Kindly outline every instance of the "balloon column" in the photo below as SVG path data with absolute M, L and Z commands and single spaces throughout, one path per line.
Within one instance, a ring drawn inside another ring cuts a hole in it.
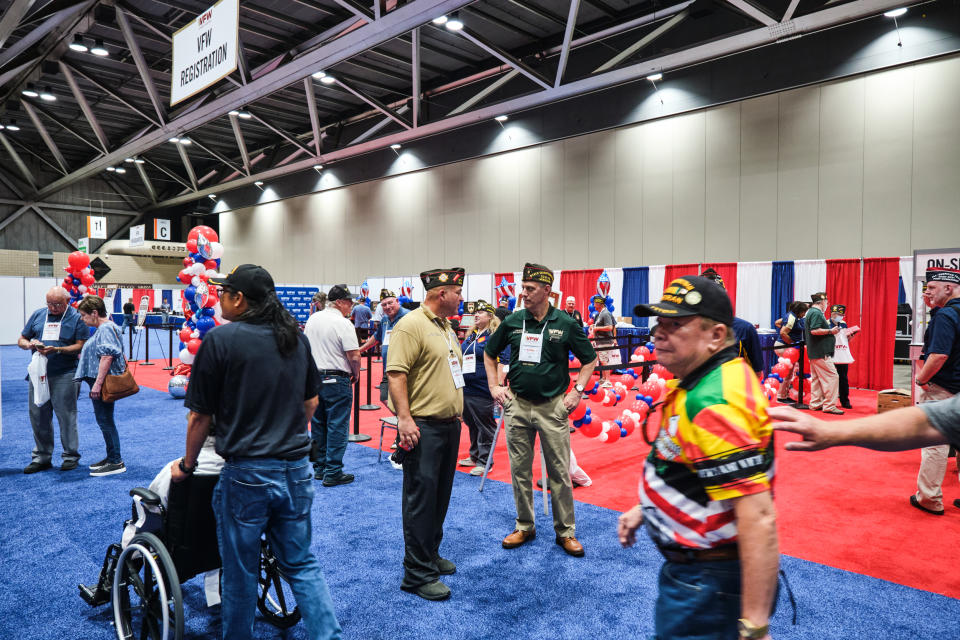
M 405 280 L 400 288 L 400 292 L 401 294 L 398 298 L 398 302 L 402 305 L 407 303 L 412 302 L 412 293 L 413 289 L 409 280 Z
M 68 255 L 68 266 L 63 269 L 69 274 L 64 278 L 62 285 L 70 295 L 70 304 L 76 306 L 82 298 L 95 284 L 95 277 L 90 266 L 90 256 L 78 250 Z
M 799 351 L 795 348 L 791 347 L 783 350 L 777 362 L 771 369 L 770 375 L 763 382 L 764 392 L 771 401 L 776 396 L 781 386 L 793 370 L 800 356 Z M 799 377 L 793 377 L 793 388 L 798 389 Z
M 220 304 L 217 292 L 207 283 L 210 277 L 218 275 L 222 255 L 224 250 L 216 232 L 208 226 L 202 225 L 193 228 L 189 233 L 186 245 L 188 256 L 183 260 L 184 268 L 180 272 L 178 277 L 181 283 L 187 285 L 182 292 L 182 304 L 185 320 L 179 334 L 181 343 L 179 358 L 184 365 L 192 365 L 203 338 L 208 331 L 221 323 Z
M 371 299 L 369 297 L 369 288 L 368 281 L 364 280 L 360 288 L 360 299 L 369 307 L 371 303 Z
M 615 310 L 614 300 L 609 294 L 611 283 L 609 276 L 605 269 L 599 277 L 596 284 L 597 294 L 604 298 L 604 304 L 607 310 L 611 312 Z M 589 317 L 591 325 L 599 313 L 593 306 L 591 301 Z
M 495 290 L 497 294 L 497 300 L 502 301 L 505 297 L 508 301 L 508 309 L 512 312 L 516 305 L 515 284 L 507 281 L 502 275 L 500 283 L 495 286 Z

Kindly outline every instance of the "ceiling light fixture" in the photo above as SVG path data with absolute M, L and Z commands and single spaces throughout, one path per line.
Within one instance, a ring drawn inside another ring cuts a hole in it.
M 262 181 L 257 181 L 253 184 L 258 187 L 262 189 L 263 188 L 264 182 Z
M 89 50 L 85 44 L 83 38 L 80 34 L 75 34 L 73 41 L 69 45 L 70 49 L 77 52 L 84 53 Z
M 505 122 L 509 119 L 507 115 L 499 115 L 494 118 L 497 122 L 501 123 Z
M 179 140 L 179 144 L 186 146 L 192 144 L 192 140 L 190 138 L 186 137 L 181 137 Z
M 144 164 L 145 162 L 146 161 L 141 158 L 138 157 L 134 159 L 134 163 L 137 164 Z
M 132 163 L 136 160 L 132 157 L 128 157 L 125 159 L 125 163 Z
M 399 143 L 395 143 L 390 145 L 390 148 L 396 151 L 397 150 L 398 150 L 403 146 Z
M 180 142 L 180 139 L 177 137 L 172 137 L 168 139 L 168 142 L 176 144 Z
M 104 57 L 109 55 L 109 51 L 105 48 L 103 40 L 99 38 L 95 40 L 95 46 L 90 49 L 90 53 L 97 56 Z
M 237 113 L 238 117 L 242 119 L 249 119 L 253 118 L 251 113 L 247 111 L 242 110 Z
M 333 76 L 329 75 L 324 75 L 320 80 L 321 83 L 329 85 L 334 83 L 336 80 Z
M 312 76 L 314 79 L 318 79 L 318 80 L 323 78 L 327 75 L 324 71 L 320 70 L 313 73 Z
M 446 15 L 442 15 L 432 20 L 433 25 L 442 26 L 448 21 L 448 19 Z
M 48 84 L 44 89 L 39 95 L 40 99 L 44 101 L 51 102 L 56 101 L 57 99 L 56 95 L 52 93 L 52 87 Z
M 28 82 L 25 88 L 21 92 L 24 96 L 32 98 L 36 98 L 40 95 L 35 89 L 34 83 Z
M 237 116 L 239 115 L 239 111 L 235 110 L 232 110 L 228 112 L 228 115 L 233 116 Z
M 122 167 L 117 167 L 119 168 L 116 168 L 115 172 L 119 174 L 123 174 L 126 173 L 126 169 Z
M 105 169 L 109 172 L 115 172 L 116 170 L 116 168 L 112 166 L 109 166 Z
M 10 121 L 11 122 L 5 126 L 7 130 L 15 132 L 20 130 L 20 128 L 17 124 L 17 122 L 15 119 Z
M 885 12 L 883 15 L 888 18 L 896 18 L 902 16 L 907 13 L 907 8 L 903 7 L 895 9 Z
M 215 200 L 217 199 L 217 195 L 215 194 L 208 194 L 208 198 L 212 199 L 210 200 Z
M 319 172 L 320 171 L 323 169 L 323 165 L 321 164 L 314 164 L 312 168 L 317 171 Z
M 662 80 L 664 74 L 660 73 L 657 73 L 646 76 L 646 80 L 650 81 L 651 82 L 656 82 Z
M 453 16 L 446 20 L 444 24 L 447 29 L 454 32 L 462 30 L 464 27 L 464 23 L 460 20 L 458 16 Z

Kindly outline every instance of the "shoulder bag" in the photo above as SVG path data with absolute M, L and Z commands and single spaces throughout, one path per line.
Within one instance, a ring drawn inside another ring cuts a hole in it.
M 118 375 L 107 375 L 103 383 L 101 390 L 101 400 L 104 402 L 112 402 L 138 393 L 140 389 L 133 376 L 130 370 L 128 361 L 127 363 L 124 357 L 125 363 L 125 369 L 123 373 Z

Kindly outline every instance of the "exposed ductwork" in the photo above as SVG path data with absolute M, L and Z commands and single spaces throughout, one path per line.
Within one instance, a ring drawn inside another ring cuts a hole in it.
M 185 243 L 158 241 L 146 241 L 142 246 L 130 247 L 128 240 L 111 240 L 99 247 L 97 253 L 105 255 L 118 255 L 152 257 L 183 257 L 186 253 L 186 247 Z

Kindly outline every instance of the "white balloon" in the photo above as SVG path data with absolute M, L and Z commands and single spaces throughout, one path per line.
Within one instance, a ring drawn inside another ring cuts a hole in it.
M 660 379 L 659 378 L 658 374 L 654 373 L 651 373 L 646 381 L 651 382 L 655 382 Z
M 82 294 L 86 292 L 87 291 L 87 287 L 86 286 L 82 284 L 77 287 L 78 292 Z
M 196 262 L 185 270 L 192 275 L 197 276 L 205 273 L 206 269 L 202 261 L 200 262 Z
M 191 338 L 198 338 L 200 337 L 200 333 L 198 330 L 194 330 L 191 334 Z
M 230 321 L 223 318 L 222 314 L 222 310 L 220 302 L 218 301 L 213 308 L 215 313 L 214 312 L 214 317 L 215 321 L 219 324 L 226 324 L 230 322 Z
M 188 365 L 192 365 L 194 361 L 195 356 L 189 352 L 186 348 L 185 348 L 180 351 L 179 358 L 182 363 Z
M 198 275 L 194 275 L 191 280 L 191 284 L 195 287 L 199 286 L 199 285 L 201 281 Z
M 205 274 L 208 278 L 212 277 L 216 277 L 219 275 L 215 269 L 207 269 L 206 271 L 205 269 Z
M 605 431 L 597 435 L 597 439 L 601 442 L 605 442 L 607 441 L 609 437 L 607 432 Z
M 216 242 L 211 242 L 208 250 L 210 255 L 210 259 L 218 259 L 222 258 L 224 252 L 224 248 L 222 243 Z

